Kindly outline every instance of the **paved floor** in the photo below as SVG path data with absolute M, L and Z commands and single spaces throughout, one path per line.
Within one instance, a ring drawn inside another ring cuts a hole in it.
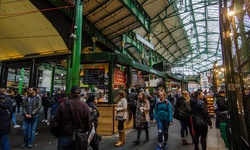
M 155 150 L 157 146 L 157 127 L 151 126 L 149 130 L 150 141 L 146 143 L 142 142 L 145 137 L 144 131 L 142 131 L 141 140 L 140 144 L 134 147 L 132 142 L 136 137 L 136 130 L 130 129 L 127 130 L 127 140 L 126 144 L 118 148 L 114 146 L 115 142 L 118 138 L 117 133 L 112 136 L 104 136 L 100 146 L 100 150 L 133 150 L 131 149 L 138 150 Z M 57 139 L 52 136 L 49 131 L 49 126 L 44 123 L 40 123 L 44 116 L 40 116 L 39 121 L 37 126 L 38 132 L 35 138 L 34 143 L 34 147 L 31 149 L 40 150 L 56 150 L 57 144 Z M 194 145 L 193 144 L 185 146 L 181 145 L 180 128 L 179 121 L 175 120 L 173 126 L 169 127 L 169 131 L 168 150 L 193 150 Z M 207 141 L 207 150 L 226 150 L 226 148 L 220 134 L 219 130 L 215 128 L 209 130 Z M 22 130 L 21 128 L 13 128 L 10 137 L 11 150 L 17 150 L 23 141 Z M 17 120 L 18 124 L 22 124 L 22 116 L 17 114 Z M 189 135 L 187 138 L 190 143 L 192 141 Z M 87 149 L 92 150 L 92 148 Z M 213 120 L 214 123 L 214 119 Z

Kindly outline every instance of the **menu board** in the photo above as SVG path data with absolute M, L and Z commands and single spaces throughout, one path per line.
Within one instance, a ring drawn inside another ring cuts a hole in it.
M 126 73 L 123 71 L 116 69 L 114 69 L 114 85 L 126 85 Z
M 104 84 L 105 69 L 84 69 L 84 83 L 87 84 L 97 85 Z

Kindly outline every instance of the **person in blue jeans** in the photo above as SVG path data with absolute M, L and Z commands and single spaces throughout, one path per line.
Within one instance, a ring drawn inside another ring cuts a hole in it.
M 6 96 L 7 92 L 8 91 L 4 88 L 0 88 L 0 149 L 3 150 L 10 150 L 10 147 L 9 143 L 8 136 L 11 130 L 11 125 L 10 120 L 11 122 L 11 116 L 13 109 L 11 99 Z
M 172 113 L 172 106 L 170 102 L 166 99 L 166 93 L 162 90 L 158 92 L 159 96 L 160 102 L 157 102 L 155 106 L 154 113 L 154 121 L 153 119 L 154 125 L 156 122 L 158 129 L 158 147 L 155 149 L 158 150 L 159 150 L 167 148 L 168 133 L 168 129 L 170 125 L 172 125 L 173 120 Z M 163 142 L 163 138 L 164 136 L 164 140 Z
M 31 148 L 34 146 L 32 145 L 35 135 L 36 127 L 39 116 L 40 109 L 42 104 L 42 100 L 38 93 L 37 92 L 37 88 L 33 87 L 32 87 L 30 88 L 29 89 L 29 94 L 27 100 L 24 101 L 23 106 L 23 117 L 24 115 L 23 124 L 23 128 L 22 126 L 23 131 L 24 141 L 20 148 L 29 147 L 27 148 Z

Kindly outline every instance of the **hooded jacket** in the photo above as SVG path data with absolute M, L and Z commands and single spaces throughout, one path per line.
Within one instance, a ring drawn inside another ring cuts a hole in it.
M 226 100 L 224 99 L 226 98 L 218 94 L 214 97 L 216 97 L 217 111 L 227 111 L 228 109 L 228 104 Z
M 166 100 L 163 102 L 157 102 L 154 110 L 154 118 L 155 120 L 159 120 L 173 122 L 172 110 L 172 106 L 170 102 Z
M 5 95 L 0 95 L 0 136 L 7 134 L 9 134 L 11 130 L 11 126 L 10 122 L 12 114 L 12 110 L 13 111 L 11 99 Z

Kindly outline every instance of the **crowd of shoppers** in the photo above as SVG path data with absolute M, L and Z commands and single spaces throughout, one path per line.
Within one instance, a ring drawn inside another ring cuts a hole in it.
M 116 98 L 117 102 L 117 107 L 114 108 L 116 116 L 122 116 L 122 118 L 116 117 L 118 124 L 119 139 L 115 144 L 116 147 L 120 147 L 126 143 L 126 134 L 124 124 L 130 120 L 128 112 L 133 107 L 135 108 L 133 125 L 137 132 L 136 140 L 132 141 L 134 146 L 138 145 L 140 143 L 141 131 L 145 130 L 145 136 L 143 143 L 149 142 L 150 137 L 149 128 L 151 122 L 157 126 L 158 138 L 158 146 L 156 150 L 164 149 L 168 147 L 168 136 L 169 128 L 173 123 L 173 113 L 176 108 L 180 116 L 181 116 L 179 120 L 181 125 L 180 134 L 181 140 L 183 145 L 188 145 L 190 144 L 185 137 L 185 133 L 189 130 L 195 150 L 199 150 L 199 141 L 203 150 L 206 150 L 206 139 L 208 131 L 208 126 L 212 129 L 212 123 L 207 109 L 205 96 L 201 90 L 197 90 L 192 94 L 186 91 L 179 91 L 175 93 L 169 92 L 167 95 L 164 89 L 160 88 L 151 93 L 148 93 L 141 89 L 136 92 L 133 88 L 127 97 L 124 90 L 119 91 Z M 29 88 L 27 99 L 21 103 L 22 107 L 23 123 L 22 127 L 23 131 L 23 139 L 24 141 L 20 148 L 32 148 L 34 139 L 36 132 L 36 127 L 39 116 L 40 110 L 43 106 L 44 114 L 44 119 L 41 121 L 49 124 L 50 117 L 53 117 L 51 122 L 59 124 L 58 149 L 63 150 L 68 150 L 75 146 L 75 144 L 72 140 L 72 136 L 74 129 L 79 128 L 84 129 L 84 132 L 94 130 L 95 133 L 98 126 L 98 118 L 100 115 L 99 111 L 96 105 L 98 101 L 96 95 L 88 95 L 86 102 L 81 101 L 81 88 L 77 86 L 73 86 L 70 95 L 67 96 L 64 92 L 59 89 L 53 97 L 48 93 L 43 96 L 36 87 Z M 0 89 L 0 111 L 5 110 L 9 110 L 0 115 L 0 126 L 6 129 L 0 128 L 0 145 L 2 149 L 9 149 L 8 135 L 10 132 L 10 120 L 13 115 L 13 107 L 19 104 L 13 104 L 13 100 L 7 96 L 5 89 Z M 216 110 L 217 118 L 216 125 L 224 120 L 219 115 L 228 110 L 227 109 L 227 101 L 225 98 L 225 91 L 220 91 L 216 96 Z M 93 150 L 98 150 L 100 145 L 101 136 L 97 134 L 94 134 L 89 143 Z M 16 102 L 18 101 L 18 94 L 15 98 Z

